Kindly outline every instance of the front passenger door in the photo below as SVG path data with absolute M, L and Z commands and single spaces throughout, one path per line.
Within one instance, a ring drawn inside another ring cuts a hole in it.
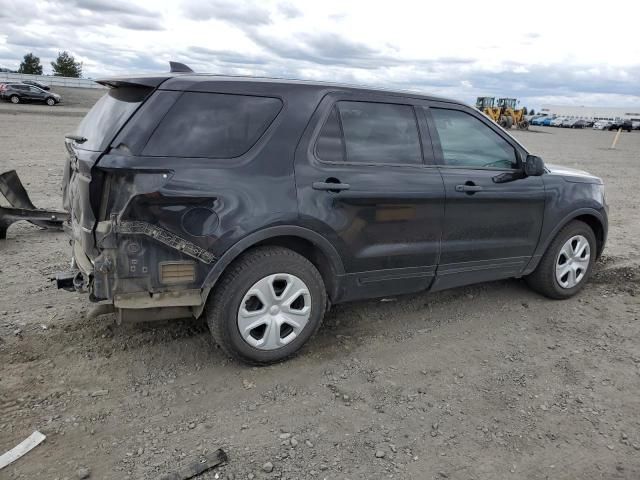
M 35 87 L 31 86 L 27 88 L 29 88 L 29 98 L 32 100 L 39 101 L 43 101 L 44 99 L 44 93 L 39 89 Z
M 445 186 L 445 214 L 441 254 L 434 289 L 443 289 L 473 283 L 517 276 L 522 272 L 533 254 L 537 245 L 542 225 L 545 199 L 543 177 L 525 177 L 503 183 L 495 182 L 499 175 L 518 173 L 523 167 L 521 159 L 527 153 L 522 147 L 491 121 L 470 108 L 435 103 L 425 110 L 434 146 L 435 155 Z

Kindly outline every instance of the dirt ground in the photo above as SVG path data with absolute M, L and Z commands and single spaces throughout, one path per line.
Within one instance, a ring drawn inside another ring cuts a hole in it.
M 197 478 L 202 479 L 510 479 L 640 479 L 640 196 L 640 132 L 622 133 L 617 150 L 607 150 L 615 133 L 542 128 L 514 135 L 548 162 L 585 169 L 605 178 L 610 209 L 609 243 L 594 276 L 581 294 L 567 301 L 551 301 L 531 292 L 521 280 L 495 282 L 434 294 L 410 295 L 386 302 L 372 301 L 337 306 L 330 312 L 320 332 L 296 359 L 266 368 L 252 368 L 227 360 L 212 342 L 203 321 L 116 325 L 112 317 L 86 318 L 91 305 L 85 296 L 56 290 L 48 279 L 53 272 L 67 268 L 70 251 L 64 234 L 41 231 L 26 224 L 14 225 L 0 248 L 0 453 L 10 449 L 37 429 L 48 436 L 43 444 L 0 472 L 1 479 L 74 479 L 89 473 L 92 479 L 154 479 L 198 460 L 201 455 L 222 446 L 230 458 L 227 464 Z M 43 114 L 40 107 L 23 106 L 19 112 L 0 112 L 0 169 L 17 169 L 37 206 L 59 207 L 64 134 L 72 131 L 80 119 L 79 107 L 58 107 Z

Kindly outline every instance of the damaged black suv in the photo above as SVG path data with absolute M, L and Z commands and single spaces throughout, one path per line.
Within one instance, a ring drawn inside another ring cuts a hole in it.
M 99 80 L 109 89 L 65 142 L 69 155 L 65 171 L 64 205 L 70 214 L 68 229 L 72 239 L 74 272 L 58 275 L 59 287 L 89 292 L 91 301 L 112 305 L 120 318 L 162 319 L 206 316 L 213 338 L 228 354 L 249 363 L 266 364 L 291 356 L 316 332 L 330 304 L 428 290 L 433 291 L 502 278 L 524 277 L 533 288 L 551 298 L 566 298 L 581 290 L 606 242 L 607 212 L 602 181 L 584 172 L 545 165 L 505 131 L 476 110 L 455 101 L 414 94 L 323 83 L 195 74 L 177 63 L 173 73 Z

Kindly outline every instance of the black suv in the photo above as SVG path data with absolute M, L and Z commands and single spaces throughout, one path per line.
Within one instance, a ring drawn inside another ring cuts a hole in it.
M 110 88 L 65 142 L 70 156 L 65 170 L 64 204 L 69 213 L 75 271 L 58 275 L 58 287 L 89 292 L 91 300 L 113 305 L 120 319 L 161 319 L 206 316 L 213 338 L 229 354 L 248 363 L 265 364 L 291 356 L 316 332 L 328 307 L 340 302 L 448 288 L 511 277 L 524 277 L 533 288 L 550 298 L 563 299 L 582 289 L 606 243 L 607 215 L 603 181 L 585 172 L 545 164 L 506 132 L 475 109 L 455 101 L 422 95 L 316 82 L 176 73 L 153 76 L 117 78 L 99 81 Z
M 605 128 L 610 131 L 618 130 L 621 129 L 625 131 L 630 132 L 633 130 L 633 126 L 631 121 L 629 120 L 618 120 L 620 121 L 615 121 Z
M 0 98 L 4 99 L 12 103 L 17 104 L 23 102 L 43 102 L 50 106 L 53 106 L 61 102 L 61 96 L 55 93 L 48 91 L 46 91 L 36 86 L 23 83 L 9 83 L 0 85 Z

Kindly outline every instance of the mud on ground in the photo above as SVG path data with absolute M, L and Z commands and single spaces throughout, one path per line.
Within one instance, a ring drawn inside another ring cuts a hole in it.
M 45 232 L 26 225 L 14 225 L 0 247 L 0 453 L 13 447 L 36 429 L 48 435 L 46 442 L 0 473 L 1 479 L 76 479 L 85 467 L 95 479 L 153 479 L 194 461 L 202 454 L 222 446 L 229 455 L 229 463 L 198 478 L 376 479 L 381 478 L 416 479 L 541 479 L 640 479 L 640 267 L 640 191 L 640 133 L 622 134 L 616 151 L 607 150 L 614 133 L 543 128 L 515 135 L 544 160 L 588 170 L 605 178 L 611 211 L 609 244 L 591 282 L 579 296 L 566 301 L 551 301 L 534 294 L 519 280 L 495 282 L 440 293 L 405 296 L 389 302 L 373 301 L 337 306 L 329 314 L 318 336 L 292 361 L 266 368 L 250 368 L 227 360 L 212 342 L 203 321 L 116 325 L 112 318 L 87 319 L 88 299 L 82 295 L 56 291 L 47 277 L 67 267 L 69 247 L 63 234 Z M 37 206 L 59 207 L 64 134 L 72 131 L 80 117 L 54 114 L 0 114 L 0 164 L 3 170 L 16 167 Z

